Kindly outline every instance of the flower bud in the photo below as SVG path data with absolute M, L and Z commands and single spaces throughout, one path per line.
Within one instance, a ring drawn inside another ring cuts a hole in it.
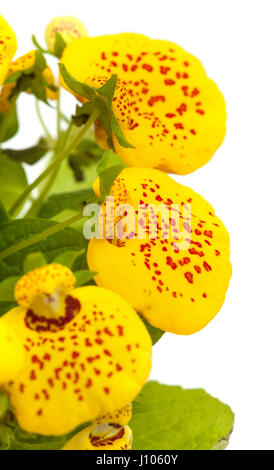
M 87 30 L 81 21 L 73 17 L 67 16 L 65 17 L 57 17 L 53 18 L 46 28 L 45 34 L 45 38 L 48 49 L 53 52 L 56 38 L 56 33 L 59 33 L 62 37 L 64 41 L 68 44 L 74 40 L 88 35 Z

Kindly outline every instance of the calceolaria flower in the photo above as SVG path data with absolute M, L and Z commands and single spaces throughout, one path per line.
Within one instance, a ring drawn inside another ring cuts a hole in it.
M 13 76 L 16 77 L 16 74 L 22 72 L 22 73 L 30 71 L 35 65 L 36 56 L 36 52 L 37 51 L 33 50 L 20 57 L 14 61 L 10 63 L 7 75 L 7 79 L 8 78 Z M 53 100 L 57 99 L 57 93 L 54 89 L 55 78 L 49 66 L 45 63 L 45 67 L 42 72 L 42 76 L 46 92 L 46 97 Z M 10 94 L 16 86 L 16 80 L 3 86 L 2 95 L 10 95 Z M 31 92 L 31 89 L 26 90 Z M 53 88 L 50 87 L 53 86 Z
M 0 14 L 0 85 L 2 85 L 7 75 L 10 63 L 17 49 L 17 43 L 15 34 L 12 29 L 4 18 Z
M 90 38 L 84 38 L 74 41 L 65 48 L 62 61 L 71 75 L 79 81 L 92 85 L 97 78 L 105 81 L 116 73 L 126 92 L 115 97 L 119 104 L 113 112 L 126 138 L 135 148 L 123 148 L 114 136 L 115 152 L 130 166 L 157 168 L 167 172 L 182 174 L 190 173 L 208 162 L 221 144 L 225 134 L 226 115 L 224 98 L 215 83 L 208 78 L 202 65 L 194 56 L 186 52 L 179 46 L 170 42 L 158 40 L 152 40 L 145 36 L 136 34 L 120 34 Z M 100 134 L 100 142 L 102 142 L 102 131 Z
M 106 423 L 98 425 L 94 424 L 81 431 L 68 441 L 62 450 L 130 450 L 132 443 L 132 432 L 129 426 L 120 426 L 119 424 L 111 423 Z
M 128 405 L 112 413 L 109 413 L 96 419 L 93 424 L 75 435 L 69 440 L 63 448 L 63 450 L 130 450 L 133 437 L 131 429 L 127 425 L 132 416 L 132 409 L 131 405 Z
M 24 348 L 20 340 L 14 332 L 12 328 L 9 328 L 3 321 L 0 325 L 0 346 L 2 351 L 5 351 L 5 356 L 1 359 L 0 376 L 0 384 L 5 383 L 12 379 L 23 367 L 25 358 Z
M 46 28 L 45 34 L 45 38 L 48 49 L 53 53 L 56 37 L 56 33 L 59 33 L 66 44 L 70 43 L 75 39 L 83 37 L 88 36 L 87 30 L 83 24 L 80 20 L 74 17 L 70 16 L 65 16 L 63 17 L 57 17 L 53 18 Z
M 15 289 L 15 297 L 19 306 L 11 310 L 0 319 L 0 332 L 5 328 L 9 329 L 19 340 L 24 349 L 24 361 L 19 370 L 17 362 L 10 361 L 10 377 L 1 381 L 1 387 L 9 396 L 15 414 L 21 427 L 26 431 L 49 435 L 61 435 L 71 431 L 79 425 L 121 408 L 132 401 L 145 383 L 151 368 L 151 339 L 143 323 L 130 305 L 118 295 L 107 290 L 94 286 L 75 288 L 75 277 L 69 269 L 56 263 L 34 270 L 23 276 L 18 282 Z M 5 342 L 0 344 L 1 358 L 9 358 L 10 350 Z M 2 365 L 1 360 L 0 377 Z
M 189 188 L 177 183 L 167 175 L 157 170 L 142 168 L 127 168 L 116 178 L 109 195 L 113 197 L 114 206 L 107 211 L 107 201 L 104 205 L 105 221 L 115 211 L 114 223 L 108 223 L 106 232 L 103 237 L 90 239 L 87 256 L 89 268 L 97 273 L 95 279 L 98 285 L 113 290 L 121 295 L 154 326 L 163 330 L 179 334 L 192 334 L 207 325 L 217 313 L 223 304 L 231 275 L 231 267 L 229 259 L 229 236 L 223 224 L 215 214 L 210 204 Z M 135 225 L 130 224 L 132 210 Z M 111 235 L 115 224 L 114 239 Z
M 0 113 L 7 113 L 10 109 L 10 101 L 13 95 L 16 95 L 16 89 L 18 81 L 24 73 L 25 77 L 25 84 L 20 83 L 20 91 L 25 91 L 34 93 L 40 99 L 46 100 L 46 98 L 52 99 L 56 99 L 57 95 L 54 76 L 50 68 L 47 64 L 40 51 L 36 51 L 32 50 L 14 61 L 12 61 L 17 49 L 17 43 L 15 34 L 4 18 L 0 14 L 0 85 L 3 85 L 0 94 Z

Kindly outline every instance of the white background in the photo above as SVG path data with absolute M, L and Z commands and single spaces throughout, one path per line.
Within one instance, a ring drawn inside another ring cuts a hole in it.
M 0 12 L 10 23 L 16 32 L 19 45 L 18 55 L 32 49 L 30 37 L 34 32 L 42 43 L 44 27 L 52 17 L 58 15 L 73 15 L 79 17 L 86 25 L 91 35 L 130 31 L 143 33 L 155 38 L 168 39 L 178 43 L 202 61 L 208 73 L 218 84 L 226 99 L 228 116 L 227 135 L 224 143 L 209 164 L 188 176 L 176 178 L 204 196 L 215 208 L 230 232 L 233 270 L 233 276 L 225 303 L 220 313 L 203 331 L 189 337 L 166 334 L 154 350 L 154 363 L 151 377 L 164 383 L 179 384 L 186 388 L 201 387 L 231 406 L 235 414 L 235 427 L 228 449 L 274 449 L 274 388 L 273 369 L 274 357 L 273 260 L 273 233 L 274 127 L 274 54 L 273 1 L 261 0 L 199 0 L 106 0 L 102 1 L 82 0 L 27 0 L 21 1 L 9 0 L 2 3 Z M 25 97 L 23 130 L 12 145 L 27 145 L 33 143 L 40 131 L 38 123 L 32 124 L 33 111 L 30 98 Z M 72 112 L 72 101 L 67 104 Z

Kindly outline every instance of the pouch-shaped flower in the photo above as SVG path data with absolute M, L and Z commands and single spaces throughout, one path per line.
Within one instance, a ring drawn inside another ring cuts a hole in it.
M 79 425 L 121 408 L 131 402 L 139 392 L 147 379 L 151 366 L 151 339 L 143 323 L 130 305 L 118 295 L 107 290 L 94 286 L 88 286 L 74 289 L 75 279 L 71 271 L 64 266 L 53 264 L 35 270 L 23 276 L 16 285 L 15 294 L 19 306 L 11 310 L 0 319 L 0 331 L 6 327 L 18 338 L 25 351 L 23 367 L 6 380 L 1 381 L 1 388 L 8 393 L 15 414 L 21 427 L 26 431 L 49 435 L 60 435 L 71 431 Z M 0 343 L 1 358 L 5 358 L 6 347 Z
M 205 70 L 197 58 L 185 51 L 177 45 L 168 41 L 154 40 L 140 34 L 119 34 L 113 35 L 79 39 L 74 41 L 65 48 L 62 61 L 71 75 L 77 79 L 90 85 L 97 76 L 106 81 L 115 73 L 127 91 L 126 95 L 121 94 L 115 99 L 121 99 L 120 109 L 114 108 L 114 113 L 126 138 L 135 148 L 123 148 L 114 137 L 115 150 L 124 161 L 130 166 L 157 168 L 167 172 L 182 174 L 190 173 L 208 162 L 221 144 L 225 134 L 226 115 L 224 98 L 215 83 L 207 77 Z M 124 118 L 126 114 L 130 114 L 129 124 Z M 100 142 L 105 141 L 100 131 Z
M 0 15 L 0 85 L 2 85 L 6 78 L 8 71 L 10 63 L 15 53 L 17 48 L 17 44 L 16 37 L 14 32 L 5 19 Z
M 121 295 L 154 326 L 163 330 L 179 334 L 191 334 L 203 328 L 217 313 L 223 304 L 231 275 L 231 267 L 229 259 L 229 235 L 220 219 L 216 216 L 212 207 L 206 200 L 189 188 L 181 185 L 164 173 L 157 170 L 142 168 L 127 168 L 122 171 L 113 184 L 110 195 L 115 199 L 108 212 L 104 203 L 105 221 L 109 221 L 103 238 L 90 239 L 87 256 L 89 268 L 97 273 L 95 279 L 98 285 L 108 288 Z M 111 215 L 115 211 L 114 224 L 114 237 L 112 237 L 113 227 Z M 125 221 L 126 233 L 122 226 Z

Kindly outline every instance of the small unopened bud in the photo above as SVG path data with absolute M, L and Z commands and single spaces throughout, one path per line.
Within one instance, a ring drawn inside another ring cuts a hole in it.
M 83 37 L 88 36 L 87 30 L 81 21 L 73 17 L 68 16 L 66 17 L 57 17 L 53 18 L 46 28 L 45 34 L 45 38 L 48 49 L 52 52 L 54 52 L 54 48 L 56 37 L 56 33 L 59 33 L 62 37 L 66 44 L 68 44 L 74 40 Z

